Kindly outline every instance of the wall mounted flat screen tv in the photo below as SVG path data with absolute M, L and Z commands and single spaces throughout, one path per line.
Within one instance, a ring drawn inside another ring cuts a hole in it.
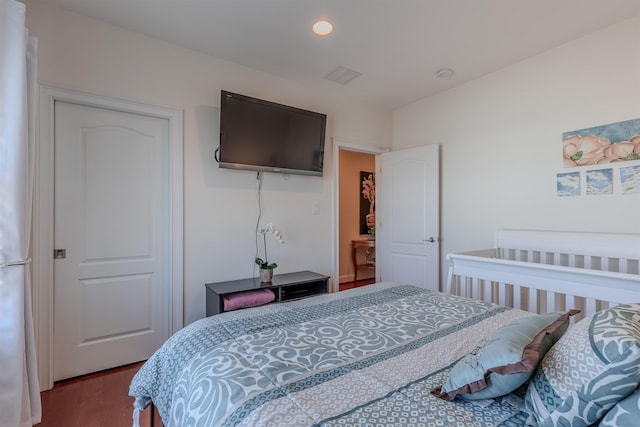
M 322 176 L 326 121 L 326 115 L 222 90 L 221 94 L 220 125 L 219 167 L 236 169 L 317 176 Z

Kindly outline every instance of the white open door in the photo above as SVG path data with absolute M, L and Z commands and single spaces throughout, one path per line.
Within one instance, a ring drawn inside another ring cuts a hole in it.
M 440 276 L 439 271 L 440 259 L 439 231 L 440 227 L 439 212 L 439 144 L 379 154 L 377 164 L 377 237 L 377 281 L 384 281 L 406 283 L 433 290 L 439 290 Z

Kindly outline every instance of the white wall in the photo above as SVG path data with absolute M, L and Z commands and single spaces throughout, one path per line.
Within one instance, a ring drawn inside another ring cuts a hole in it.
M 443 277 L 447 270 L 444 255 L 448 252 L 492 247 L 494 230 L 501 228 L 640 233 L 640 194 L 562 197 L 556 196 L 556 173 L 563 172 L 561 160 L 561 141 L 563 132 L 632 119 L 640 117 L 640 15 L 472 82 L 394 111 L 393 150 L 433 143 L 442 144 L 442 230 Z M 636 160 L 623 165 L 639 164 Z
M 279 264 L 279 273 L 308 269 L 328 275 L 332 274 L 332 167 L 331 163 L 332 139 L 385 148 L 391 144 L 391 111 L 346 98 L 321 92 L 304 86 L 125 30 L 35 1 L 26 0 L 29 34 L 39 37 L 39 81 L 56 86 L 161 106 L 184 109 L 184 246 L 185 324 L 205 316 L 204 283 L 249 277 L 253 274 L 255 250 L 255 224 L 257 216 L 257 182 L 255 173 L 219 169 L 212 158 L 218 139 L 218 113 L 220 90 L 224 89 L 328 114 L 324 178 L 264 174 L 262 193 L 264 223 L 272 222 L 284 232 L 286 244 L 282 246 L 270 245 L 270 258 Z M 321 214 L 312 216 L 311 209 L 313 202 L 318 202 Z

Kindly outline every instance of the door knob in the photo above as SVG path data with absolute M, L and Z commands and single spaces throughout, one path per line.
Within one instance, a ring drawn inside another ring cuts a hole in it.
M 54 259 L 65 259 L 66 257 L 66 249 L 54 249 Z
M 426 242 L 434 243 L 440 240 L 438 239 L 440 238 L 430 237 L 429 238 L 424 240 Z

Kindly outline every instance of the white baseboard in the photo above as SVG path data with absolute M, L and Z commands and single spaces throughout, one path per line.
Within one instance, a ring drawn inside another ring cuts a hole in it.
M 341 275 L 339 279 L 339 282 L 340 284 L 348 282 L 353 282 L 355 279 L 355 275 L 353 274 L 349 274 L 345 275 Z

